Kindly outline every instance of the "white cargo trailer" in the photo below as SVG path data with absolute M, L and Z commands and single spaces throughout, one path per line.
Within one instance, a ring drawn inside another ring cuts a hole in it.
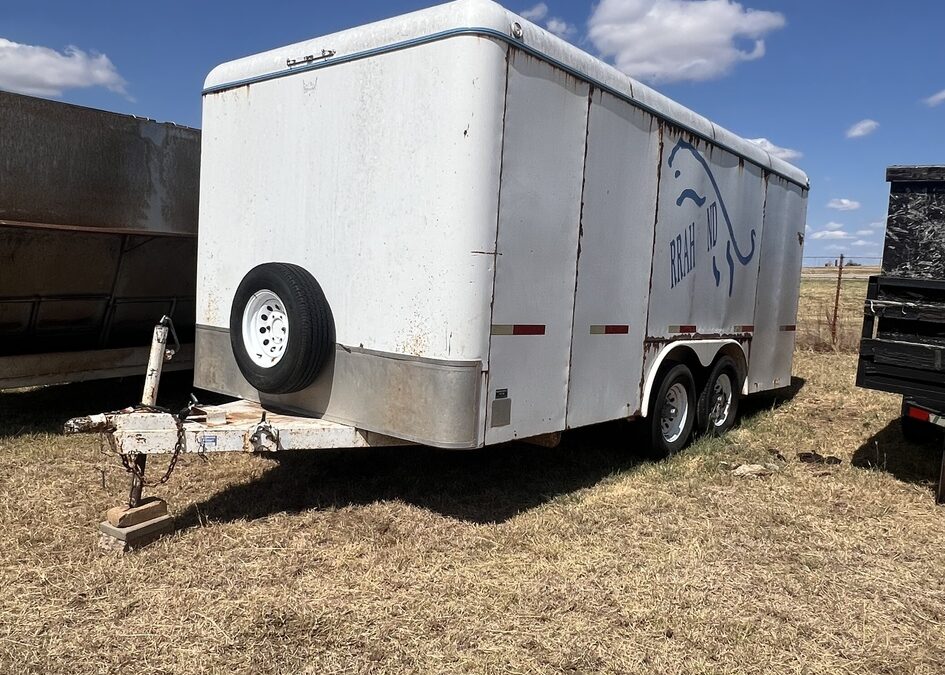
M 98 420 L 119 436 L 115 447 L 126 454 L 155 451 L 149 437 L 192 451 L 305 447 L 376 444 L 408 441 L 446 448 L 474 448 L 616 419 L 646 417 L 656 449 L 671 453 L 686 444 L 695 426 L 723 431 L 734 422 L 738 396 L 790 385 L 808 184 L 805 174 L 522 18 L 487 0 L 461 0 L 220 65 L 207 77 L 204 99 L 199 226 L 195 382 L 198 387 L 244 399 L 178 428 L 153 413 L 142 413 L 143 424 Z M 260 420 L 261 409 L 290 414 Z

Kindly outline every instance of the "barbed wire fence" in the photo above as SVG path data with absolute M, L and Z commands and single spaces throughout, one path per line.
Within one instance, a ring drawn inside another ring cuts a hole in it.
M 803 256 L 802 287 L 798 310 L 797 335 L 798 346 L 823 351 L 858 351 L 863 317 L 863 306 L 869 277 L 879 273 L 882 260 L 881 256 L 867 256 L 844 252 L 834 256 Z

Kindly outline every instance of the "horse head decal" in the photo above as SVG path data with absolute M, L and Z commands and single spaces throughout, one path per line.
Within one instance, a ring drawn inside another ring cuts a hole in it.
M 690 142 L 680 139 L 673 148 L 668 159 L 668 165 L 673 170 L 673 177 L 686 187 L 681 189 L 675 202 L 677 206 L 682 206 L 686 201 L 690 201 L 701 209 L 711 197 L 714 202 L 709 206 L 713 211 L 717 203 L 728 232 L 728 240 L 726 244 L 726 258 L 729 270 L 729 283 L 728 294 L 732 294 L 736 259 L 743 266 L 748 264 L 754 256 L 756 243 L 756 231 L 753 227 L 750 233 L 750 247 L 745 254 L 737 240 L 729 214 L 712 171 L 702 154 Z M 701 172 L 708 180 L 714 195 L 700 195 L 694 188 L 702 183 L 701 176 L 695 175 Z M 714 255 L 712 262 L 716 285 L 720 285 L 721 276 Z

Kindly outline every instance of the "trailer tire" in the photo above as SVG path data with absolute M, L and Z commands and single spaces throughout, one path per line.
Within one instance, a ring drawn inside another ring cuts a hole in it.
M 907 442 L 915 444 L 927 444 L 931 439 L 931 432 L 926 428 L 929 424 L 919 420 L 904 416 L 900 418 L 900 424 L 903 437 Z
M 649 407 L 650 412 L 647 427 L 650 448 L 654 455 L 661 458 L 676 454 L 688 444 L 695 423 L 696 411 L 696 396 L 694 379 L 689 367 L 680 362 L 668 368 L 660 378 Z
M 928 444 L 938 439 L 937 436 L 938 427 L 928 422 L 918 419 L 909 416 L 908 411 L 909 405 L 903 396 L 901 408 L 900 426 L 904 439 L 908 442 L 915 444 Z
M 729 430 L 736 421 L 741 384 L 736 363 L 731 357 L 723 355 L 715 361 L 706 380 L 705 385 L 699 395 L 697 406 L 697 420 L 699 431 L 719 435 Z
M 330 308 L 321 287 L 310 273 L 300 266 L 288 263 L 264 263 L 250 270 L 239 284 L 233 300 L 230 316 L 230 342 L 238 367 L 248 382 L 259 391 L 270 394 L 286 394 L 302 390 L 310 385 L 332 355 L 334 344 L 334 324 Z

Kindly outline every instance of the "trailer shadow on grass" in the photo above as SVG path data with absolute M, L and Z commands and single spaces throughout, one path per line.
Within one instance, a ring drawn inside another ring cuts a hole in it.
M 923 442 L 908 441 L 903 436 L 899 419 L 894 419 L 866 441 L 854 452 L 851 462 L 856 467 L 885 471 L 901 481 L 927 486 L 934 491 L 938 481 L 942 459 L 944 435 L 930 424 L 928 439 Z
M 230 486 L 186 510 L 176 519 L 180 528 L 198 525 L 202 518 L 217 522 L 259 519 L 275 513 L 340 508 L 393 500 L 401 501 L 457 519 L 480 524 L 502 522 L 553 499 L 592 486 L 614 474 L 632 471 L 652 462 L 644 450 L 640 423 L 612 422 L 569 431 L 556 449 L 517 443 L 465 451 L 448 451 L 416 446 L 335 451 L 291 451 L 272 456 L 273 466 L 253 481 Z M 745 399 L 742 408 L 742 422 L 765 413 L 794 398 L 805 382 L 793 377 L 792 386 L 772 394 Z

